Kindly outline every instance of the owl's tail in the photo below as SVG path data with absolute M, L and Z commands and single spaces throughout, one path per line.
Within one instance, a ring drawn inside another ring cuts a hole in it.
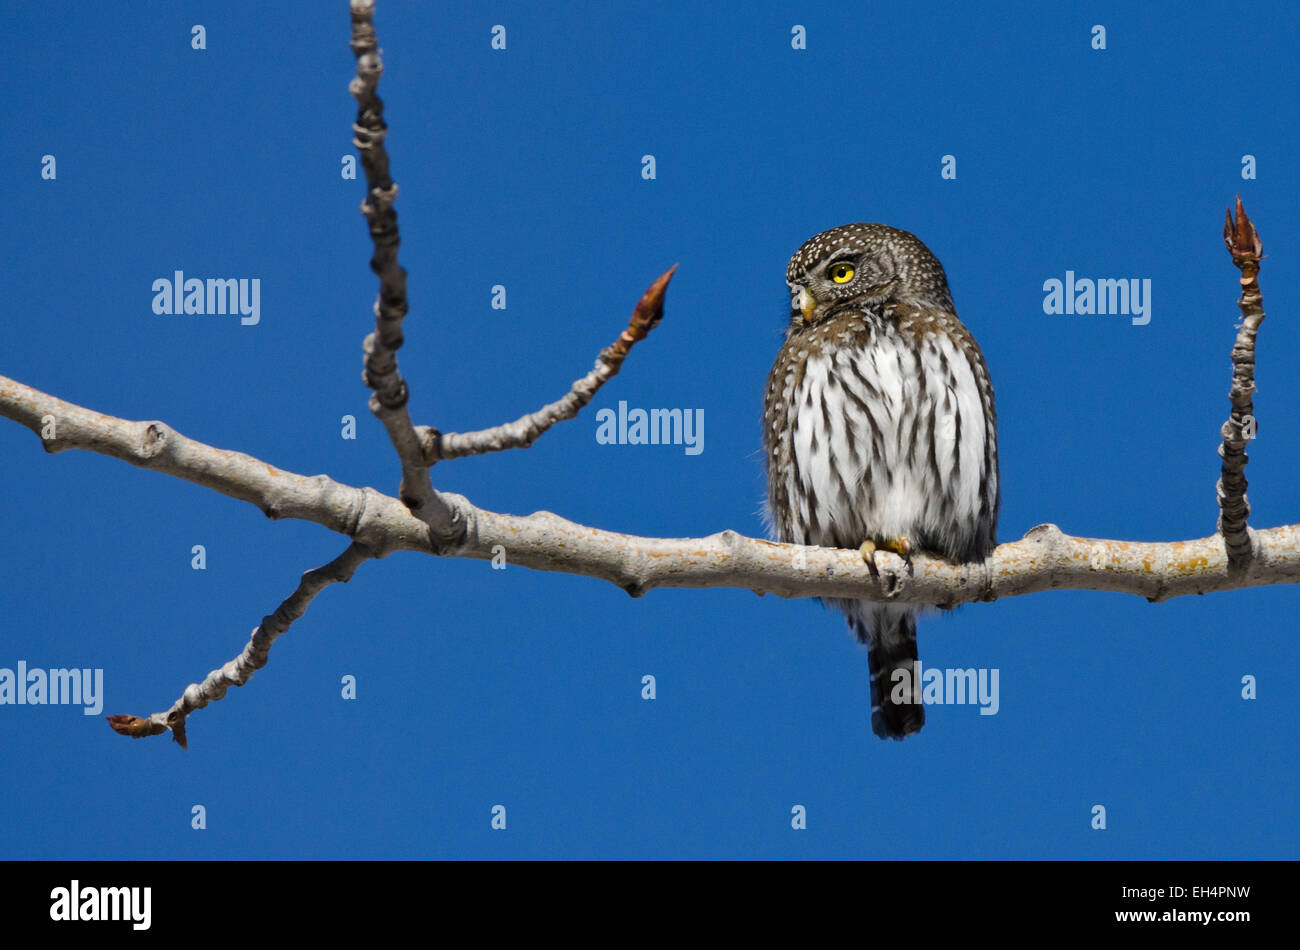
M 922 729 L 925 719 L 921 695 L 914 682 L 914 672 L 918 657 L 916 626 L 917 609 L 867 603 L 848 613 L 850 627 L 860 641 L 867 645 L 871 688 L 872 730 L 880 738 L 902 739 Z

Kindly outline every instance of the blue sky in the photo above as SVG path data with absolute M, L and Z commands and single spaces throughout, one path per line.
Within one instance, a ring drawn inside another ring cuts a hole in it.
M 1048 520 L 1077 535 L 1152 540 L 1199 538 L 1215 531 L 1218 428 L 1226 417 L 1237 276 L 1220 238 L 1224 206 L 1240 191 L 1265 243 L 1256 440 L 1247 472 L 1254 527 L 1300 522 L 1300 329 L 1300 210 L 1293 5 L 1184 4 L 1176 16 L 1123 4 L 596 4 L 453 6 L 384 0 L 378 8 L 389 141 L 412 304 L 400 357 L 417 422 L 460 431 L 503 422 L 559 396 L 616 334 L 649 281 L 679 261 L 663 323 L 579 418 L 554 429 L 530 450 L 439 464 L 433 481 L 497 512 L 549 511 L 602 528 L 663 537 L 762 531 L 761 390 L 788 312 L 784 265 L 805 238 L 846 221 L 879 221 L 916 232 L 944 263 L 959 313 L 982 345 L 997 389 L 1003 492 L 1000 541 Z M 190 718 L 187 753 L 164 737 L 128 742 L 74 706 L 0 706 L 0 857 L 959 857 L 1198 858 L 1297 857 L 1297 589 L 1262 588 L 1153 604 L 1127 595 L 1061 591 L 978 605 L 922 620 L 919 647 L 926 667 L 999 669 L 1000 707 L 931 706 L 923 733 L 897 744 L 870 734 L 866 656 L 836 616 L 813 603 L 731 591 L 656 590 L 637 600 L 598 580 L 399 553 L 321 594 L 249 685 Z M 374 294 L 360 183 L 340 177 L 355 113 L 347 4 L 242 2 L 19 5 L 2 40 L 12 109 L 1 151 L 7 293 L 0 373 L 106 414 L 165 421 L 187 435 L 295 471 L 396 492 L 399 469 L 359 376 Z M 0 666 L 103 668 L 106 714 L 165 710 L 189 684 L 238 653 L 254 625 L 346 541 L 313 524 L 269 521 L 253 506 L 89 452 L 46 455 L 30 431 L 1 419 Z M 261 319 L 153 314 L 151 283 L 179 269 L 192 276 L 260 278 Z M 703 410 L 705 449 L 597 444 L 596 411 L 619 404 Z M 1151 319 L 1043 313 L 1044 283 L 1076 276 L 1151 280 Z M 358 417 L 358 439 L 339 438 L 342 415 Z M 207 570 L 190 569 L 192 545 L 206 546 Z M 489 48 L 493 25 L 506 26 L 507 50 Z M 190 49 L 192 25 L 205 26 L 207 50 Z M 357 677 L 357 699 L 340 698 L 342 676 Z M 507 287 L 507 310 L 490 308 L 495 284 Z M 1241 699 L 1246 674 L 1258 677 L 1258 699 Z M 640 698 L 644 674 L 656 676 L 657 699 Z M 807 50 L 791 49 L 793 25 L 806 27 Z M 489 827 L 496 804 L 507 806 L 507 829 Z M 1257 178 L 1242 180 L 1242 155 L 1255 155 Z M 40 177 L 45 154 L 57 158 L 57 180 Z M 791 829 L 793 806 L 806 807 L 807 830 Z

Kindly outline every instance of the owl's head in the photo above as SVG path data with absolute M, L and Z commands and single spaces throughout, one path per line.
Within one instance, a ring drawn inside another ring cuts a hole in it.
M 943 267 L 926 246 L 910 232 L 875 223 L 852 223 L 827 230 L 806 241 L 792 257 L 787 268 L 787 282 L 791 291 L 791 322 L 794 327 L 813 325 L 830 318 L 834 313 L 850 308 L 864 308 L 892 301 L 922 307 L 954 311 Z

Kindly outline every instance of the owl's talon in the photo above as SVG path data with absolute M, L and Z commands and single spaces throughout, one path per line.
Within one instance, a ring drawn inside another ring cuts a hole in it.
M 879 570 L 875 560 L 875 555 L 877 550 L 877 546 L 873 540 L 865 540 L 861 545 L 859 550 L 860 554 L 867 566 L 870 575 L 874 578 L 879 576 Z
M 898 547 L 898 552 L 902 558 L 906 566 L 908 575 L 912 575 L 914 571 L 912 560 L 912 556 L 913 548 L 909 539 L 905 536 L 901 536 L 897 539 Z
M 892 598 L 903 588 L 904 577 L 912 575 L 913 570 L 911 559 L 912 546 L 904 535 L 880 540 L 867 540 L 861 543 L 859 551 L 868 568 L 870 575 L 874 578 L 883 580 L 883 591 L 886 598 Z M 904 564 L 904 570 L 900 572 L 887 562 L 883 569 L 877 558 L 881 552 L 891 552 L 899 555 Z
M 880 548 L 898 554 L 903 561 L 910 576 L 913 572 L 912 555 L 913 547 L 908 536 L 900 535 L 883 540 L 879 545 Z

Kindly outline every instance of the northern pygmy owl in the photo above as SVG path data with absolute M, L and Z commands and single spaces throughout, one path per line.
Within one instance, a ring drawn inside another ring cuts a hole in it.
M 777 539 L 798 544 L 860 549 L 874 563 L 875 549 L 893 550 L 907 558 L 918 549 L 958 562 L 981 561 L 995 546 L 999 485 L 993 386 L 980 348 L 957 316 L 941 264 L 914 234 L 880 224 L 854 223 L 828 230 L 806 241 L 788 263 L 786 278 L 792 295 L 790 324 L 767 382 L 763 428 L 770 514 Z M 902 738 L 922 728 L 925 710 L 913 687 L 918 607 L 851 599 L 822 601 L 844 613 L 855 636 L 868 647 L 873 731 L 880 737 Z

